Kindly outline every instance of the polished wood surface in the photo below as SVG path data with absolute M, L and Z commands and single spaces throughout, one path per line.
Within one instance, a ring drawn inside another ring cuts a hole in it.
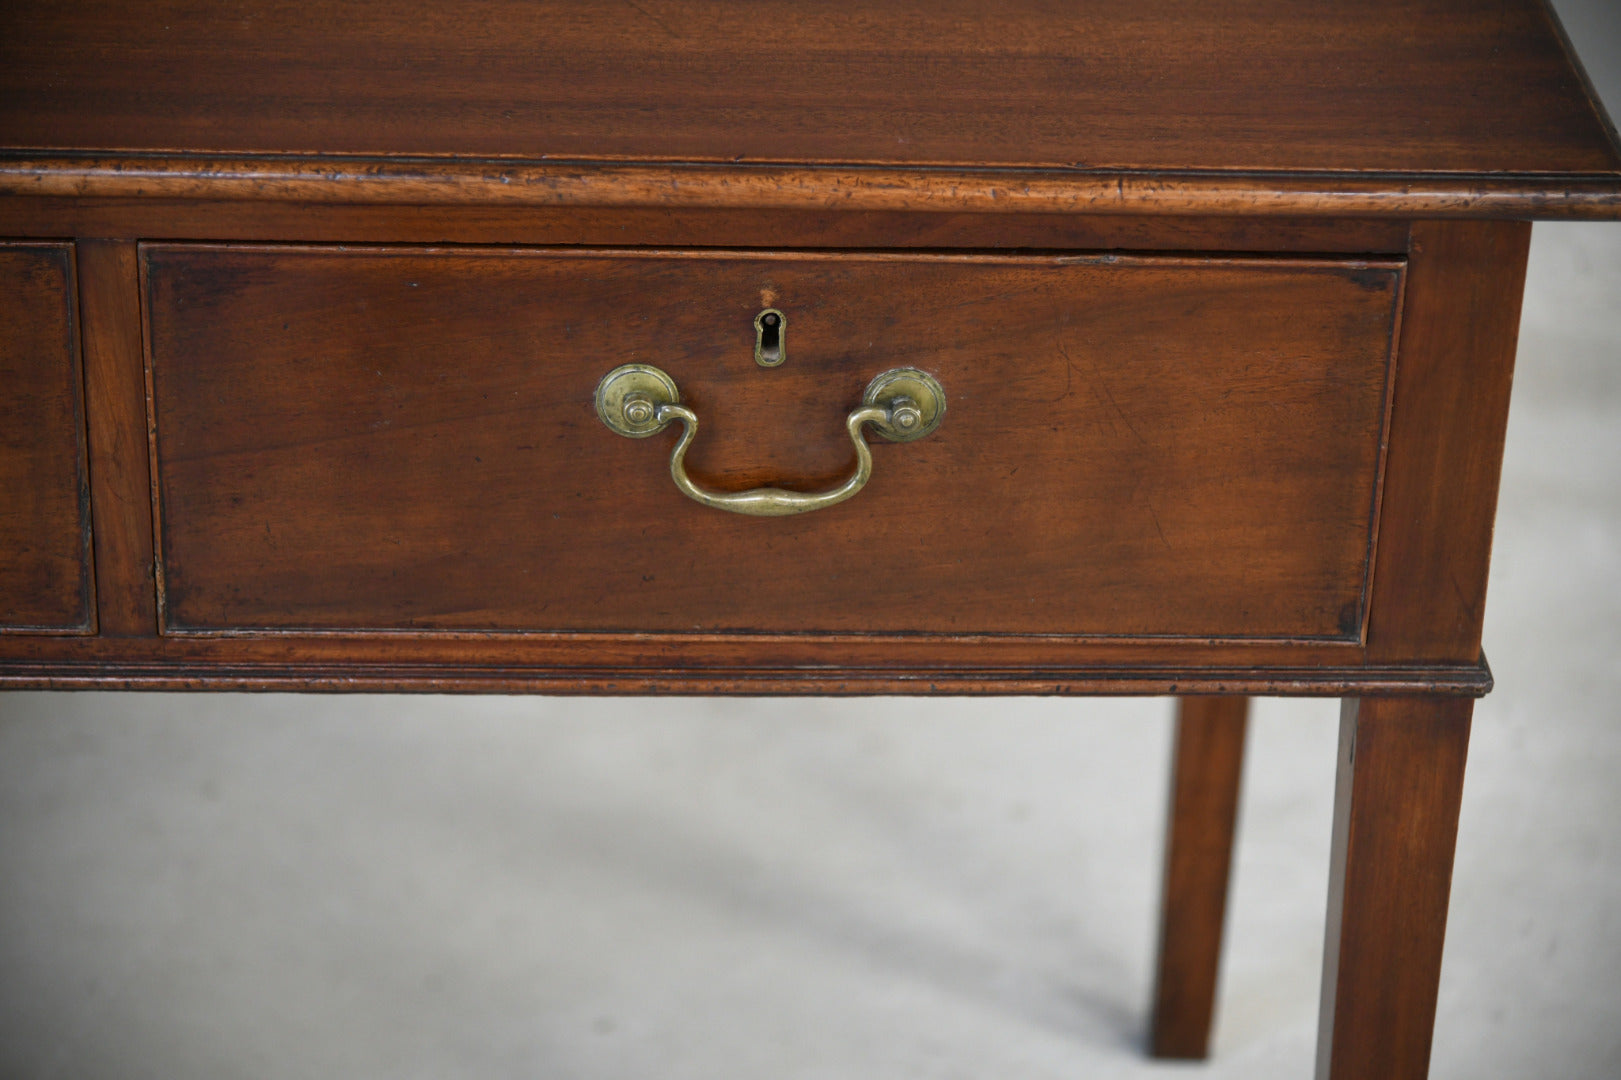
M 1491 544 L 1530 231 L 1527 222 L 1460 222 L 1414 224 L 1390 431 L 1390 467 L 1387 473 L 1368 637 L 1368 658 L 1464 661 L 1479 657 Z
M 1165 664 L 1146 664 L 1143 649 L 1123 663 L 1095 663 L 1091 648 L 1071 662 L 1038 663 L 1039 649 L 1003 650 L 957 642 L 907 649 L 884 637 L 854 644 L 796 641 L 789 646 L 739 649 L 739 643 L 653 635 L 627 642 L 581 640 L 504 642 L 487 637 L 465 641 L 422 640 L 382 641 L 349 636 L 317 641 L 306 635 L 295 642 L 258 637 L 92 640 L 82 649 L 57 648 L 40 638 L 0 642 L 0 689 L 544 694 L 549 695 L 930 696 L 1251 694 L 1337 696 L 1368 692 L 1485 694 L 1491 687 L 1490 675 L 1478 667 L 1313 667 L 1298 663 L 1217 665 L 1198 649 L 1167 655 Z M 1005 654 L 1008 663 L 992 667 L 982 653 Z M 727 667 L 715 660 L 742 655 Z
M 73 256 L 71 244 L 0 244 L 0 631 L 93 632 L 94 628 L 84 419 L 75 318 Z
M 1317 1066 L 1318 1080 L 1421 1080 L 1428 1071 L 1452 871 L 1473 702 L 1466 698 L 1347 698 L 1342 711 Z
M 0 235 L 52 237 L 68 235 L 138 239 L 214 240 L 226 236 L 245 241 L 433 243 L 811 249 L 924 249 L 1134 251 L 1406 255 L 1410 223 L 1401 219 L 970 213 L 902 211 L 667 208 L 434 206 L 350 204 L 326 205 L 278 201 L 179 200 L 154 198 L 88 199 L 0 196 Z
M 99 629 L 103 636 L 149 636 L 157 633 L 147 416 L 136 244 L 128 242 L 83 241 L 77 245 L 86 393 L 89 404 L 89 428 Z
M 774 0 L 745 6 L 697 0 L 648 0 L 612 7 L 585 0 L 488 0 L 473 18 L 453 10 L 372 0 L 317 4 L 248 0 L 219 7 L 168 0 L 20 0 L 0 8 L 0 127 L 6 147 L 84 150 L 289 153 L 754 162 L 1031 166 L 1089 169 L 1617 175 L 1621 156 L 1564 48 L 1548 8 L 1535 0 L 1364 0 L 1350 5 L 1271 0 L 1054 4 L 1040 0 L 869 3 Z
M 142 200 L 225 200 L 270 203 L 433 207 L 787 210 L 893 212 L 1251 217 L 1350 216 L 1441 219 L 1460 218 L 1621 219 L 1621 177 L 1610 175 L 1453 174 L 1178 172 L 1063 169 L 897 168 L 888 166 L 648 164 L 310 156 L 97 155 L 0 151 L 0 196 Z
M 486 252 L 146 247 L 166 623 L 171 630 L 324 629 L 1101 635 L 1360 641 L 1401 265 L 1322 261 Z M 753 520 L 698 506 L 674 490 L 666 462 L 676 431 L 645 441 L 614 437 L 591 412 L 592 387 L 610 368 L 632 359 L 666 368 L 704 424 L 687 460 L 695 480 L 712 489 L 832 487 L 854 468 L 843 419 L 876 373 L 919 364 L 944 383 L 949 405 L 941 430 L 914 444 L 874 443 L 874 480 L 851 502 L 791 519 Z M 765 305 L 787 313 L 787 363 L 767 372 L 752 362 L 753 316 Z
M 1185 697 L 1179 699 L 1163 886 L 1159 950 L 1149 1044 L 1155 1058 L 1202 1059 L 1208 1054 L 1215 1004 L 1244 753 L 1249 701 L 1243 696 Z

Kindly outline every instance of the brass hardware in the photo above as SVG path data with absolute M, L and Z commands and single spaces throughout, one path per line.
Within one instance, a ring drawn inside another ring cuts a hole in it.
M 938 427 L 947 406 L 943 388 L 933 376 L 914 368 L 896 368 L 884 372 L 874 378 L 865 391 L 863 401 L 869 405 L 883 404 L 892 411 L 888 423 L 877 425 L 878 433 L 890 441 L 901 442 L 912 441 L 925 437 Z
M 778 367 L 786 360 L 786 315 L 776 308 L 765 308 L 754 318 L 756 340 L 754 350 L 754 361 L 761 367 Z
M 671 455 L 669 467 L 675 486 L 690 498 L 706 506 L 750 516 L 783 516 L 824 508 L 850 499 L 866 485 L 872 473 L 872 456 L 860 429 L 869 423 L 887 440 L 901 442 L 923 438 L 937 427 L 947 407 L 943 390 L 935 378 L 915 368 L 890 369 L 873 379 L 863 395 L 863 404 L 847 415 L 845 425 L 857 455 L 857 468 L 850 478 L 831 490 L 807 494 L 768 486 L 735 493 L 710 492 L 698 486 L 688 477 L 683 460 L 700 426 L 696 414 L 679 404 L 679 393 L 671 377 L 651 365 L 627 364 L 612 370 L 599 382 L 595 397 L 597 413 L 607 427 L 626 437 L 643 438 L 659 432 L 672 421 L 680 421 L 684 429 Z
M 598 416 L 608 427 L 620 435 L 632 438 L 646 438 L 662 430 L 668 422 L 657 420 L 657 407 L 680 402 L 676 384 L 663 371 L 649 365 L 627 364 L 612 370 L 600 381 L 595 394 L 595 403 Z

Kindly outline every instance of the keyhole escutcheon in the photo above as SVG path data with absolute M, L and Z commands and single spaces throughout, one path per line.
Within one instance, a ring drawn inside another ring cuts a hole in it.
M 755 318 L 756 341 L 754 355 L 756 363 L 762 367 L 779 367 L 786 359 L 785 341 L 786 331 L 786 316 L 779 309 L 765 308 Z

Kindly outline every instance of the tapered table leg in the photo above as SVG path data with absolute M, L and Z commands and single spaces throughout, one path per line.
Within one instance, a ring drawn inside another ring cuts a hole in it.
M 1318 1080 L 1420 1080 L 1428 1070 L 1456 835 L 1473 701 L 1465 698 L 1354 698 L 1343 703 L 1317 1061 Z
M 1246 697 L 1183 697 L 1179 703 L 1151 1045 L 1155 1058 L 1199 1059 L 1207 1055 L 1214 1007 L 1249 703 Z

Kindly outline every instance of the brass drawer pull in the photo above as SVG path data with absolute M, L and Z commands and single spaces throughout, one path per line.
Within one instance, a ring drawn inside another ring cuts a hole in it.
M 875 377 L 864 392 L 862 405 L 848 414 L 845 424 L 857 454 L 857 469 L 845 482 L 827 491 L 807 494 L 768 486 L 735 493 L 710 492 L 700 487 L 688 477 L 683 460 L 699 428 L 697 415 L 679 403 L 679 393 L 673 380 L 659 368 L 641 364 L 626 364 L 611 371 L 600 381 L 595 394 L 596 409 L 604 424 L 620 435 L 642 439 L 663 430 L 671 421 L 680 420 L 684 430 L 670 458 L 670 472 L 676 486 L 689 497 L 706 506 L 750 516 L 782 516 L 820 509 L 845 501 L 860 491 L 872 476 L 872 457 L 860 429 L 871 423 L 880 435 L 893 442 L 911 441 L 926 436 L 937 427 L 945 410 L 945 395 L 937 379 L 912 367 L 889 370 Z

